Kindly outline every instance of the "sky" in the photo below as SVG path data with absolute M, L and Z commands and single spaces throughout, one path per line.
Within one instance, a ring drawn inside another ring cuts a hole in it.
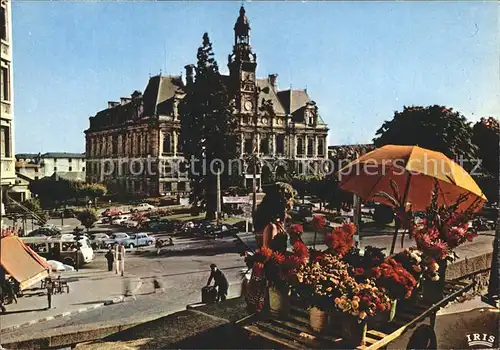
M 408 105 L 444 105 L 460 112 L 473 122 L 484 116 L 500 116 L 500 88 L 498 6 L 496 2 L 244 2 L 251 29 L 251 45 L 257 56 L 257 74 L 261 77 L 278 72 L 278 88 L 305 89 L 317 104 L 321 115 L 329 126 L 329 145 L 369 143 L 384 120 L 392 119 L 394 112 Z M 13 0 L 13 50 L 16 153 L 35 152 L 83 152 L 85 148 L 84 130 L 89 127 L 89 117 L 107 107 L 107 103 L 129 95 L 135 90 L 144 91 L 150 75 L 183 73 L 185 64 L 196 63 L 196 52 L 202 41 L 203 33 L 208 31 L 221 72 L 227 72 L 227 55 L 231 52 L 234 39 L 233 27 L 242 3 L 225 1 L 145 2 L 61 2 Z

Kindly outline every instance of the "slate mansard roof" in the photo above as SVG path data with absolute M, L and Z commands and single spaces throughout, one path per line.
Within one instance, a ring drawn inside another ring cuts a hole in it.
M 136 99 L 130 98 L 122 98 L 120 102 L 110 102 L 108 108 L 100 111 L 93 117 L 90 117 L 90 129 L 94 129 L 106 128 L 115 125 L 119 125 L 128 123 L 138 119 L 158 116 L 163 115 L 172 115 L 174 107 L 174 100 L 183 98 L 185 86 L 181 76 L 159 75 L 150 78 L 143 95 L 139 92 L 134 92 Z M 258 100 L 258 107 L 260 108 L 263 100 L 271 100 L 275 113 L 279 116 L 292 115 L 295 119 L 300 120 L 304 110 L 308 104 L 314 104 L 306 90 L 292 89 L 277 91 L 268 78 L 256 78 L 256 84 L 260 89 Z M 229 76 L 224 75 L 220 76 L 224 84 L 229 87 Z M 318 124 L 325 125 L 320 115 L 318 115 Z
M 121 125 L 138 119 L 163 115 L 170 115 L 173 111 L 173 102 L 175 98 L 182 98 L 184 86 L 181 76 L 158 75 L 150 78 L 147 86 L 143 94 L 137 91 L 132 94 L 132 98 L 122 98 L 120 102 L 109 102 L 107 108 L 98 112 L 94 117 L 90 117 L 90 129 L 95 129 L 106 128 L 115 125 Z

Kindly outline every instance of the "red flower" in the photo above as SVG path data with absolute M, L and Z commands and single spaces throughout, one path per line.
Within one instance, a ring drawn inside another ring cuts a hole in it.
M 290 233 L 295 234 L 302 234 L 304 232 L 303 225 L 299 224 L 294 224 L 290 226 Z
M 293 245 L 293 252 L 296 257 L 303 259 L 307 259 L 309 256 L 309 251 L 307 247 L 304 242 L 300 241 L 296 241 Z
M 276 252 L 274 252 L 271 257 L 277 264 L 281 264 L 285 262 L 285 257 L 282 253 Z
M 315 215 L 313 216 L 312 225 L 315 231 L 320 231 L 325 227 L 326 223 L 326 219 L 324 216 L 320 215 Z
M 347 234 L 351 236 L 355 234 L 357 230 L 357 228 L 355 224 L 353 223 L 346 223 L 342 226 L 342 230 Z

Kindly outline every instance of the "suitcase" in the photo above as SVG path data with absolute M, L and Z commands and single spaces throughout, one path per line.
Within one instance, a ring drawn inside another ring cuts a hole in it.
M 213 286 L 209 286 L 207 287 L 203 287 L 202 290 L 202 303 L 208 304 L 212 304 L 216 302 L 217 294 L 217 289 Z

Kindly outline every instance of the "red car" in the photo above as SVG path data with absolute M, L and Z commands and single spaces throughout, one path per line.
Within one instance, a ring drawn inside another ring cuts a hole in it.
M 108 216 L 106 217 L 111 217 L 119 215 L 122 215 L 122 211 L 115 209 L 108 208 L 101 214 L 103 217 Z

